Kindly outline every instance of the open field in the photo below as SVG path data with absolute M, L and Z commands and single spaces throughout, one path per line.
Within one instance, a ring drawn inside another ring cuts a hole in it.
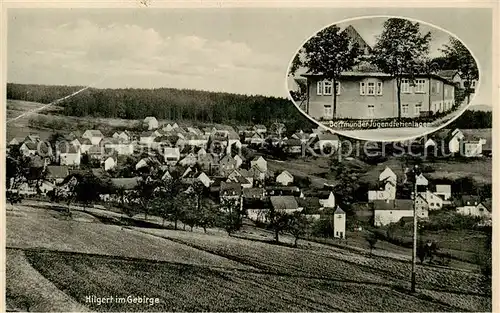
M 424 174 L 430 179 L 444 179 L 455 180 L 460 178 L 471 177 L 477 182 L 481 184 L 491 184 L 492 180 L 492 159 L 490 158 L 484 157 L 479 159 L 469 160 L 463 162 L 455 160 L 445 160 L 425 161 L 421 164 L 429 166 L 435 171 Z M 404 171 L 404 166 L 403 159 L 393 157 L 384 162 L 371 167 L 361 178 L 363 181 L 373 183 L 377 182 L 380 174 L 385 168 L 386 166 L 390 167 L 395 174 L 399 177 L 403 177 Z
M 483 311 L 491 310 L 491 293 L 483 288 L 482 279 L 479 274 L 450 269 L 417 266 L 418 293 L 408 294 L 409 262 L 384 257 L 372 256 L 348 249 L 300 240 L 298 249 L 266 243 L 261 241 L 230 237 L 220 232 L 208 233 L 106 225 L 88 219 L 79 221 L 61 219 L 56 211 L 22 205 L 7 211 L 7 304 L 13 309 L 25 309 L 26 305 L 53 310 L 67 308 L 56 304 L 52 307 L 42 305 L 45 296 L 41 295 L 42 283 L 21 287 L 20 265 L 31 276 L 58 289 L 54 297 L 61 299 L 69 297 L 68 303 L 99 311 L 359 311 Z M 153 305 L 121 303 L 104 304 L 86 303 L 84 297 L 91 295 L 102 297 L 113 296 L 126 297 L 130 295 L 137 296 L 158 297 L 161 303 Z

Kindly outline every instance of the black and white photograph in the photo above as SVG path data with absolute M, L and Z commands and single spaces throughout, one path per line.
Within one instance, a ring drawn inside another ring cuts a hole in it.
M 252 6 L 163 7 L 153 0 L 134 3 L 125 8 L 60 7 L 54 5 L 3 8 L 5 17 L 4 64 L 4 134 L 1 151 L 5 216 L 5 301 L 3 309 L 8 312 L 494 312 L 493 293 L 494 158 L 493 145 L 494 71 L 494 5 L 485 1 L 485 7 L 334 7 L 264 7 L 263 3 Z M 332 127 L 329 122 L 363 122 L 368 118 L 382 122 L 430 122 L 430 127 Z
M 435 131 L 463 113 L 470 103 L 479 84 L 479 67 L 471 52 L 458 37 L 443 30 L 421 22 L 399 17 L 365 17 L 331 25 L 319 31 L 306 41 L 292 61 L 289 71 L 289 89 L 296 106 L 305 114 L 332 130 L 357 139 L 390 141 L 413 138 Z

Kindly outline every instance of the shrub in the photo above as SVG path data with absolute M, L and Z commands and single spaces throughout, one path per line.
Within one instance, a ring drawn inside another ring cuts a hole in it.
M 320 219 L 318 220 L 313 222 L 312 226 L 311 227 L 311 233 L 313 236 L 322 237 L 331 237 L 334 235 L 334 231 L 332 223 L 327 219 Z

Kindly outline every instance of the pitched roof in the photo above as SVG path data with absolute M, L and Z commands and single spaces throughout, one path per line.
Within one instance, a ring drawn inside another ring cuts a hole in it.
M 59 150 L 61 154 L 74 154 L 78 153 L 78 150 L 74 145 L 65 143 L 60 143 L 58 146 L 58 150 Z
M 47 178 L 64 178 L 68 176 L 69 175 L 69 171 L 67 166 L 60 166 L 50 165 L 48 166 L 47 167 Z
M 156 121 L 156 118 L 152 116 L 149 116 L 145 118 L 144 121 L 144 122 L 155 121 Z
M 277 210 L 287 210 L 298 209 L 298 204 L 294 196 L 271 196 L 270 199 L 272 206 Z
M 454 75 L 459 73 L 458 70 L 442 70 L 437 73 L 437 74 L 442 77 L 447 79 L 450 80 L 452 79 Z
M 242 189 L 243 197 L 246 198 L 259 198 L 264 196 L 265 194 L 265 190 L 262 188 L 244 188 Z
M 479 196 L 469 195 L 464 195 L 460 198 L 455 200 L 454 203 L 457 206 L 473 206 L 478 204 L 482 201 L 479 200 L 481 200 Z
M 334 212 L 334 214 L 346 214 L 344 210 L 342 210 L 338 205 L 336 209 Z
M 37 144 L 33 142 L 29 141 L 27 141 L 22 144 L 31 151 L 36 151 L 37 149 Z
M 486 208 L 489 212 L 492 212 L 492 200 L 493 199 L 489 198 L 481 202 Z
M 286 175 L 292 178 L 294 177 L 291 173 L 285 170 L 281 172 L 278 176 L 282 175 Z
M 402 199 L 397 199 L 395 200 L 374 200 L 372 201 L 374 210 L 382 210 L 386 211 L 401 210 L 413 210 L 413 202 L 412 200 Z
M 90 133 L 92 137 L 103 137 L 103 135 L 101 131 L 99 130 L 95 130 L 91 129 L 93 130 L 89 130 L 85 131 Z
M 321 140 L 333 140 L 338 141 L 339 139 L 338 135 L 329 132 L 326 132 L 318 134 L 318 139 Z
M 234 181 L 242 185 L 247 184 L 249 184 L 250 183 L 247 178 L 246 178 L 242 176 L 238 176 L 234 177 L 231 181 Z
M 298 139 L 289 139 L 285 141 L 284 140 L 284 145 L 287 146 L 300 146 L 300 147 L 302 146 L 302 142 Z
M 233 164 L 234 165 L 236 164 L 236 160 L 229 155 L 225 155 L 220 161 L 219 163 L 225 165 Z
M 242 191 L 242 188 L 240 184 L 238 183 L 229 183 L 222 181 L 220 185 L 220 191 L 221 195 L 241 195 Z
M 341 78 L 346 77 L 381 77 L 390 78 L 391 74 L 386 73 L 378 71 L 345 71 L 340 74 Z M 449 84 L 455 84 L 446 78 L 433 73 L 429 74 L 425 73 L 416 73 L 412 75 L 416 78 L 429 78 L 429 77 L 443 81 Z M 307 73 L 300 76 L 307 77 L 323 77 L 324 75 L 320 73 L 317 74 Z M 409 74 L 403 74 L 403 77 L 409 77 Z
M 451 185 L 436 185 L 436 193 L 451 193 Z
M 142 132 L 140 135 L 140 137 L 144 138 L 146 137 L 150 137 L 154 136 L 155 132 L 153 131 L 145 131 L 147 132 Z
M 298 205 L 306 210 L 312 209 L 316 210 L 322 207 L 321 206 L 321 205 L 318 197 L 307 197 L 303 198 L 296 198 Z
M 117 188 L 124 188 L 125 190 L 129 190 L 133 189 L 138 185 L 139 177 L 135 177 L 131 178 L 111 178 L 111 183 Z

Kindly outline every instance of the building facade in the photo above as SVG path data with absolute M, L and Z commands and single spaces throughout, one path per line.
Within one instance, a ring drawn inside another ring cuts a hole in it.
M 371 119 L 381 119 L 398 117 L 397 85 L 396 80 L 388 74 L 377 72 L 344 72 L 337 83 L 336 118 Z M 449 112 L 455 104 L 454 84 L 439 76 L 431 74 L 432 75 L 419 75 L 412 81 L 408 78 L 404 78 L 401 85 L 401 116 L 409 118 L 419 117 L 425 112 Z M 331 80 L 327 80 L 321 75 L 304 74 L 307 80 L 308 88 L 306 111 L 310 116 L 318 120 L 333 120 L 333 84 Z

